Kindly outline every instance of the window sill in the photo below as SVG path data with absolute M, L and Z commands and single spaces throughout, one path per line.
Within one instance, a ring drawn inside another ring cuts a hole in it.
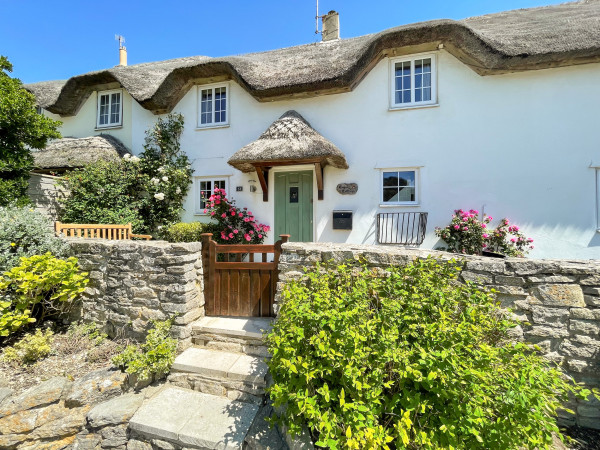
M 198 126 L 194 129 L 197 131 L 207 130 L 212 129 L 227 128 L 231 125 L 227 124 L 219 124 L 221 125 L 206 126 L 202 126 L 198 127 Z
M 112 130 L 116 129 L 120 129 L 123 128 L 123 125 L 115 125 L 115 126 L 97 127 L 96 126 L 95 131 Z
M 397 203 L 393 204 L 385 203 L 380 203 L 379 206 L 381 208 L 389 208 L 408 207 L 417 207 L 421 206 L 420 203 Z
M 420 105 L 400 106 L 395 106 L 389 107 L 388 111 L 394 111 L 407 110 L 420 109 L 431 108 L 440 107 L 439 103 L 435 103 L 431 104 Z

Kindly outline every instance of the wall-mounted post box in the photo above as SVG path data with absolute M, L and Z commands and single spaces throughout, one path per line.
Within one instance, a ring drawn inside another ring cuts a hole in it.
M 352 230 L 352 223 L 353 211 L 343 211 L 339 210 L 337 211 L 333 211 L 333 230 Z

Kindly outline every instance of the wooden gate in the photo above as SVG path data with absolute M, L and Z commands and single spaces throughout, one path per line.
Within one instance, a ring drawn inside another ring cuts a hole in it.
M 277 268 L 281 251 L 281 245 L 289 240 L 289 235 L 281 235 L 279 240 L 273 245 L 247 245 L 243 244 L 229 245 L 218 244 L 212 240 L 212 233 L 206 233 L 201 235 L 203 244 L 202 248 L 204 279 L 205 315 L 213 316 L 274 317 L 273 306 L 278 277 L 278 272 Z M 268 262 L 268 254 L 273 254 L 272 261 Z

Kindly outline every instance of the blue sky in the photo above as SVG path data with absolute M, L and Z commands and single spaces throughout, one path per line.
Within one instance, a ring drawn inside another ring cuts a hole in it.
M 101 2 L 86 0 L 0 0 L 0 15 L 2 19 L 0 30 L 0 54 L 7 56 L 14 66 L 13 74 L 25 83 L 56 79 L 65 79 L 78 74 L 110 67 L 118 63 L 118 44 L 114 39 L 115 34 L 125 35 L 129 64 L 196 55 L 221 56 L 267 50 L 313 42 L 318 39 L 314 33 L 315 0 L 225 0 L 215 1 L 159 0 Z M 439 18 L 457 19 L 505 10 L 561 3 L 550 0 L 457 0 L 453 1 L 441 0 L 320 0 L 320 15 L 332 9 L 340 13 L 341 37 L 352 37 L 380 31 L 397 25 Z

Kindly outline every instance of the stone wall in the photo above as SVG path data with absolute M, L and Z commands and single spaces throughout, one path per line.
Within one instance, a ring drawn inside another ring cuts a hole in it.
M 514 330 L 517 336 L 525 341 L 539 345 L 547 358 L 562 364 L 563 369 L 578 382 L 582 382 L 591 387 L 600 387 L 600 261 L 536 260 L 513 258 L 501 259 L 466 256 L 462 261 L 463 267 L 461 278 L 495 289 L 503 306 L 510 307 L 517 316 L 528 324 Z M 445 260 L 453 258 L 448 253 L 432 251 L 404 249 L 394 247 L 317 243 L 289 243 L 283 245 L 280 260 L 280 284 L 301 276 L 303 268 L 314 264 L 331 260 L 335 262 L 364 260 L 370 267 L 381 267 L 405 264 L 414 259 L 431 255 Z M 600 429 L 600 402 L 590 397 L 588 402 L 574 402 L 567 406 L 576 411 L 576 417 L 561 412 L 561 422 L 567 425 L 576 423 L 581 426 Z
M 28 189 L 27 193 L 36 211 L 40 212 L 54 222 L 57 220 L 60 207 L 60 200 L 66 197 L 67 190 L 55 184 L 59 177 L 42 174 L 38 174 L 32 173 L 29 180 Z
M 82 297 L 81 315 L 84 320 L 95 322 L 111 337 L 120 336 L 142 338 L 149 327 L 152 319 L 163 320 L 177 314 L 172 331 L 173 337 L 180 339 L 181 349 L 191 345 L 191 323 L 204 314 L 204 305 L 201 248 L 201 243 L 170 243 L 163 241 L 116 241 L 69 238 L 68 242 L 82 269 L 89 272 L 90 281 Z

